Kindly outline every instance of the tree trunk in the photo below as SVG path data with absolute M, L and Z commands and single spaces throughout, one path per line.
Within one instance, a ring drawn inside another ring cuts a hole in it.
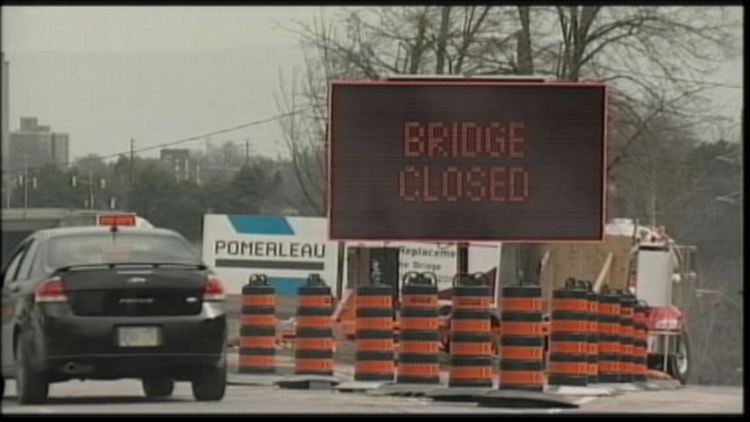
M 422 54 L 425 48 L 425 36 L 427 24 L 427 17 L 428 7 L 425 7 L 424 12 L 419 16 L 418 31 L 415 43 L 411 53 L 411 60 L 409 71 L 410 74 L 418 74 L 422 58 Z
M 530 24 L 530 10 L 529 6 L 518 6 L 519 17 L 522 28 L 517 34 L 517 51 L 518 73 L 522 75 L 530 75 L 534 73 L 533 62 L 533 58 L 531 45 Z
M 443 6 L 442 10 L 439 37 L 437 41 L 436 66 L 436 74 L 440 75 L 444 73 L 447 42 L 448 40 L 448 32 L 450 20 L 450 13 L 451 9 L 450 6 Z

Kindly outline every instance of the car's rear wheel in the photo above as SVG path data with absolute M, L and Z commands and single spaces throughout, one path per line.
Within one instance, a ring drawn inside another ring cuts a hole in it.
M 26 336 L 22 335 L 18 340 L 16 344 L 16 384 L 18 400 L 22 404 L 33 404 L 40 403 L 47 399 L 49 388 L 49 383 L 44 374 L 36 371 L 31 367 L 26 340 Z
M 159 398 L 168 397 L 172 395 L 174 388 L 174 380 L 166 378 L 147 378 L 142 380 L 142 384 L 145 395 L 150 398 Z
M 192 389 L 195 399 L 201 401 L 217 401 L 222 399 L 225 393 L 226 383 L 226 363 L 223 363 L 220 367 L 200 370 L 196 375 L 192 381 Z

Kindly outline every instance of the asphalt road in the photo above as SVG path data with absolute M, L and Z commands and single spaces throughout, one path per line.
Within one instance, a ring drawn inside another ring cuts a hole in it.
M 158 400 L 146 399 L 142 392 L 140 382 L 133 380 L 105 381 L 73 381 L 51 385 L 49 402 L 41 405 L 20 406 L 16 401 L 14 383 L 9 380 L 1 409 L 3 414 L 87 414 L 158 413 L 173 414 L 224 413 L 237 414 L 260 413 L 428 413 L 438 414 L 463 413 L 605 413 L 641 412 L 646 413 L 743 413 L 742 387 L 690 386 L 676 390 L 628 392 L 609 397 L 579 397 L 572 399 L 582 406 L 574 410 L 552 409 L 526 409 L 482 408 L 473 403 L 444 403 L 422 398 L 384 397 L 375 397 L 361 393 L 349 393 L 315 390 L 290 390 L 264 386 L 229 385 L 224 400 L 217 402 L 194 402 L 189 383 L 178 383 L 172 398 Z

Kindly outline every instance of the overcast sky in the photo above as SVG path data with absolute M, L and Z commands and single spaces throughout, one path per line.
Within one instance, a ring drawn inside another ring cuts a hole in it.
M 318 7 L 2 7 L 2 48 L 10 65 L 10 130 L 18 129 L 20 116 L 35 116 L 55 131 L 70 133 L 71 159 L 89 153 L 107 155 L 128 150 L 130 137 L 136 139 L 136 148 L 193 136 L 273 116 L 278 113 L 273 99 L 279 85 L 279 71 L 291 72 L 292 67 L 302 63 L 302 55 L 296 35 L 279 26 L 291 26 L 294 19 L 308 21 L 322 10 Z M 218 145 L 225 140 L 250 141 L 255 152 L 273 157 L 286 154 L 277 122 L 272 122 L 212 138 L 212 144 Z M 714 96 L 717 112 L 739 120 L 742 97 L 741 89 L 717 88 Z M 731 85 L 742 85 L 742 57 L 723 64 L 718 72 L 706 79 Z M 193 148 L 205 148 L 205 142 L 194 142 L 182 145 Z

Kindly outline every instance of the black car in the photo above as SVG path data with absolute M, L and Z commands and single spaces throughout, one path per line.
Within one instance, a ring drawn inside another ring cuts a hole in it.
M 46 399 L 50 383 L 76 379 L 111 380 L 121 378 L 140 378 L 147 397 L 171 396 L 175 381 L 190 381 L 196 400 L 220 400 L 224 396 L 226 379 L 226 359 L 225 348 L 227 332 L 223 287 L 202 262 L 185 239 L 175 232 L 163 229 L 99 226 L 60 228 L 37 231 L 20 244 L 3 270 L 2 303 L 2 372 L 4 378 L 15 378 L 20 403 L 36 403 Z

